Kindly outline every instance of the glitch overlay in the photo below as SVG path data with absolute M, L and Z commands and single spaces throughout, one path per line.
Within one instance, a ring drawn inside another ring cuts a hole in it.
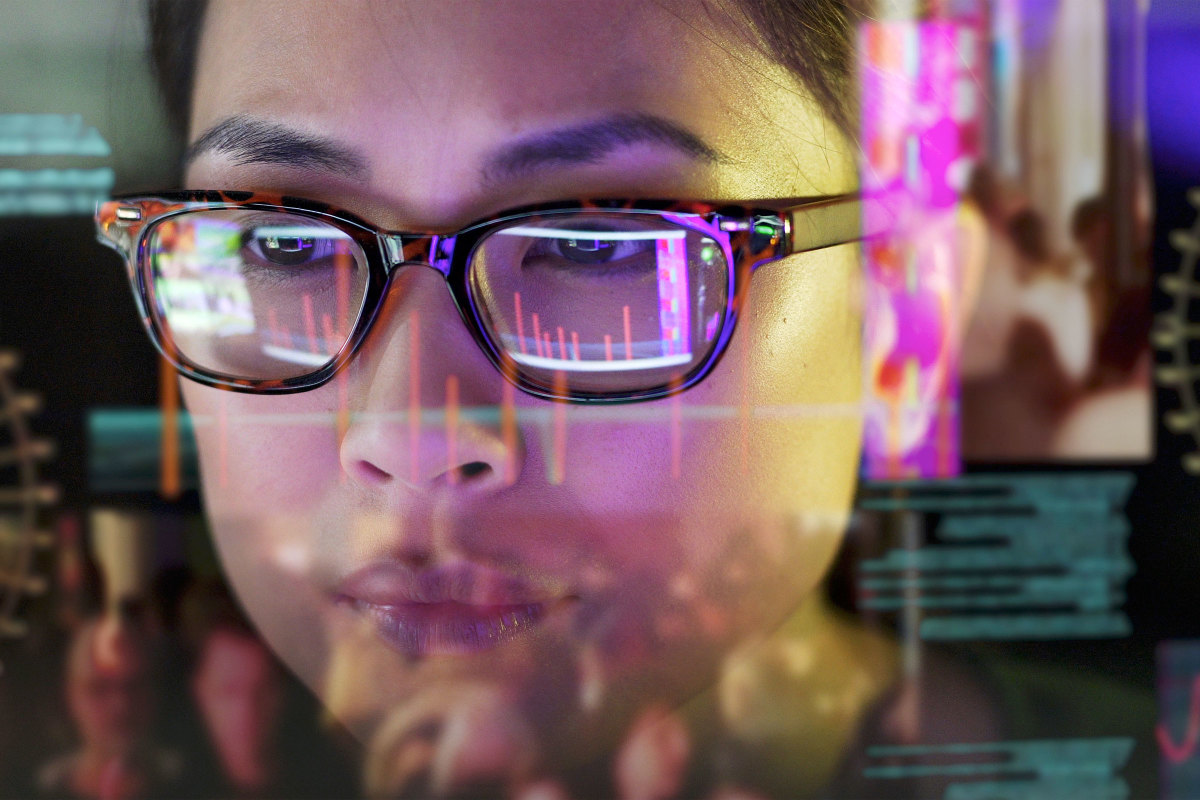
M 95 127 L 86 125 L 80 114 L 0 114 L 0 208 L 0 216 L 36 216 L 91 215 L 97 203 L 108 199 L 114 182 L 114 171 L 109 167 L 90 167 L 93 159 L 110 157 L 110 147 Z M 9 168 L 8 163 L 18 164 L 20 168 Z
M 1200 797 L 1200 755 L 1197 750 L 1200 739 L 1200 639 L 1160 642 L 1157 652 L 1157 691 L 1159 723 L 1155 731 L 1159 749 L 1160 796 L 1165 800 L 1189 800 Z
M 883 781 L 900 779 L 961 778 L 947 786 L 941 797 L 945 800 L 1124 800 L 1130 796 L 1128 784 L 1119 776 L 1135 744 L 1131 738 L 1105 738 L 1019 741 L 935 745 L 881 746 L 868 748 L 868 757 L 874 762 L 864 770 L 865 776 Z
M 1123 509 L 1136 477 L 1130 472 L 1076 472 L 1035 474 L 977 474 L 936 482 L 874 482 L 866 486 L 858 507 L 867 510 L 922 513 L 938 516 L 929 539 L 913 547 L 896 547 L 859 565 L 859 608 L 884 612 L 917 611 L 919 638 L 930 641 L 1095 639 L 1127 637 L 1132 628 L 1123 608 L 1125 583 L 1135 570 L 1126 548 L 1130 527 Z

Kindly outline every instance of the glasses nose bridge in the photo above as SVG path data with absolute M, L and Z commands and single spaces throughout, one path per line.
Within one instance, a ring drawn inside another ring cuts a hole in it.
M 379 233 L 384 254 L 387 273 L 389 277 L 400 267 L 409 265 L 424 266 L 432 269 L 448 279 L 450 271 L 455 240 L 455 236 L 424 235 L 387 232 Z

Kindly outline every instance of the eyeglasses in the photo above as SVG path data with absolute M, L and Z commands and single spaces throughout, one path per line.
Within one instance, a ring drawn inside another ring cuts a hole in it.
M 862 199 L 850 195 L 751 207 L 684 202 L 605 200 L 527 206 L 478 221 L 453 234 L 384 231 L 346 212 L 302 198 L 235 191 L 190 191 L 163 195 L 119 198 L 98 205 L 95 217 L 100 240 L 125 256 L 136 301 L 154 344 L 182 375 L 203 384 L 244 392 L 271 394 L 305 391 L 326 383 L 349 362 L 372 328 L 394 275 L 413 265 L 431 267 L 444 276 L 460 316 L 486 357 L 513 385 L 539 398 L 591 403 L 628 402 L 660 398 L 695 385 L 711 372 L 728 345 L 754 269 L 785 256 L 862 239 Z

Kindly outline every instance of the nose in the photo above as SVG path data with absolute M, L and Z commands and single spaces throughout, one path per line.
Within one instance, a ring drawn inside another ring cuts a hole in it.
M 393 494 L 398 501 L 408 494 L 454 487 L 454 491 L 476 493 L 494 491 L 516 480 L 524 458 L 524 447 L 512 421 L 513 391 L 481 352 L 463 322 L 436 267 L 414 264 L 398 267 L 388 286 L 384 303 L 341 388 L 348 399 L 350 415 L 339 453 L 343 471 L 368 490 Z

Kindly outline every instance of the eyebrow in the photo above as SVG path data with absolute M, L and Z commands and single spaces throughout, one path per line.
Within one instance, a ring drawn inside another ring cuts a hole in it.
M 366 158 L 356 151 L 334 140 L 302 132 L 281 124 L 268 122 L 245 116 L 236 116 L 225 120 L 210 128 L 186 149 L 183 160 L 185 168 L 202 155 L 210 153 L 224 153 L 240 165 L 258 163 L 278 164 L 304 169 L 317 169 L 346 176 L 353 179 L 365 179 L 369 171 Z
M 485 160 L 481 174 L 486 184 L 533 173 L 552 166 L 597 163 L 617 149 L 638 144 L 665 145 L 694 159 L 715 164 L 729 162 L 728 157 L 685 128 L 664 118 L 649 114 L 616 114 L 602 119 L 532 135 L 502 147 Z M 210 153 L 220 153 L 230 156 L 236 164 L 268 163 L 331 172 L 358 180 L 365 179 L 369 171 L 366 157 L 336 140 L 302 132 L 281 124 L 239 115 L 227 119 L 211 127 L 186 149 L 183 160 L 185 168 L 201 156 Z
M 695 159 L 715 164 L 728 162 L 728 158 L 696 135 L 676 123 L 651 114 L 617 114 L 598 120 L 533 135 L 504 146 L 484 162 L 483 177 L 488 183 L 538 171 L 549 166 L 597 163 L 617 149 L 638 144 L 665 145 Z

